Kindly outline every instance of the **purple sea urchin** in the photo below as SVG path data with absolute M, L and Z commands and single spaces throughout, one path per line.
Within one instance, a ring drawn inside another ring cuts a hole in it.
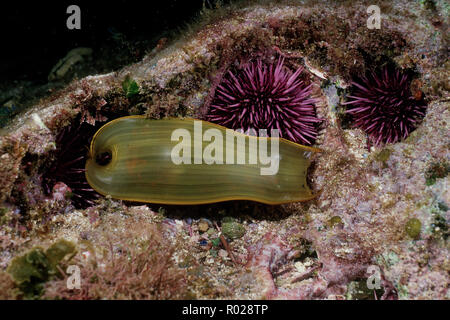
M 251 63 L 245 68 L 235 73 L 229 71 L 217 89 L 206 119 L 232 129 L 254 130 L 265 129 L 270 133 L 270 129 L 279 129 L 279 136 L 300 144 L 309 145 L 313 144 L 318 134 L 318 124 L 322 121 L 317 118 L 314 105 L 315 99 L 311 98 L 311 85 L 308 85 L 299 77 L 304 68 L 292 72 L 284 66 L 284 59 L 279 59 L 277 63 L 265 64 L 260 60 Z
M 64 128 L 58 135 L 56 139 L 56 148 L 55 161 L 46 168 L 42 180 L 43 187 L 46 194 L 50 194 L 55 186 L 62 182 L 70 188 L 71 192 L 71 201 L 76 208 L 85 208 L 94 205 L 94 201 L 100 197 L 98 193 L 90 187 L 85 178 L 85 163 L 88 152 L 89 141 L 98 127 L 83 123 L 78 125 L 70 125 Z
M 352 115 L 354 122 L 354 126 L 362 129 L 368 134 L 373 143 L 377 145 L 384 143 L 394 143 L 407 137 L 417 126 L 421 119 L 425 116 L 426 108 L 426 104 L 422 96 L 416 97 L 411 93 L 410 84 L 410 80 L 406 74 L 402 74 L 399 70 L 392 72 L 385 67 L 381 74 L 371 73 L 370 76 L 361 78 L 362 83 L 352 82 L 353 88 L 353 94 L 348 96 L 349 100 L 343 104 L 348 106 L 346 112 Z

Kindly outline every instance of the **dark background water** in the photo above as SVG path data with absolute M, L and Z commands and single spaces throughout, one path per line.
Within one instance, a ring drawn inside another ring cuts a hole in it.
M 181 36 L 187 25 L 193 23 L 200 18 L 202 8 L 213 9 L 220 3 L 227 4 L 232 0 L 165 0 L 161 1 L 123 0 L 75 0 L 39 1 L 7 0 L 0 2 L 0 129 L 8 124 L 10 120 L 43 98 L 62 88 L 74 79 L 79 79 L 91 74 L 101 74 L 113 71 L 140 60 L 164 38 L 172 39 Z M 69 51 L 81 47 L 87 47 L 92 49 L 93 54 L 75 65 L 63 77 L 49 81 L 48 77 L 53 67 L 66 56 Z M 81 29 L 68 30 L 66 22 L 71 15 L 66 9 L 71 5 L 80 6 L 81 16 Z
M 49 72 L 56 62 L 63 57 L 69 50 L 79 47 L 89 47 L 96 51 L 105 46 L 114 46 L 114 34 L 124 38 L 131 43 L 145 39 L 150 47 L 157 40 L 159 35 L 163 36 L 169 30 L 180 27 L 197 16 L 203 5 L 203 0 L 191 0 L 135 1 L 130 0 L 112 1 L 99 0 L 95 1 L 64 0 L 56 1 L 33 1 L 7 0 L 1 2 L 0 35 L 1 46 L 0 81 L 21 79 L 46 81 Z M 69 16 L 66 12 L 68 5 L 77 4 L 81 10 L 81 30 L 67 30 L 66 21 Z

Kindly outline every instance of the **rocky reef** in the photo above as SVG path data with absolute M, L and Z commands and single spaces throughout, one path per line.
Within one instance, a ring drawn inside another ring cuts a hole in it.
M 380 1 L 381 29 L 367 29 L 369 1 L 263 1 L 243 2 L 202 12 L 201 18 L 173 39 L 165 39 L 139 62 L 112 73 L 77 79 L 15 117 L 2 129 L 0 140 L 0 298 L 97 299 L 225 299 L 449 299 L 450 254 L 448 241 L 450 212 L 449 176 L 450 164 L 448 27 L 449 7 L 445 1 Z M 319 195 L 312 201 L 278 206 L 239 201 L 196 206 L 142 205 L 99 196 L 85 184 L 83 166 L 92 134 L 105 122 L 126 115 L 144 114 L 153 119 L 168 117 L 192 117 L 205 119 L 218 87 L 226 73 L 257 59 L 276 61 L 281 56 L 292 71 L 304 66 L 303 78 L 311 84 L 318 116 L 322 119 L 315 145 L 323 151 L 313 156 L 309 176 L 310 187 Z M 353 125 L 344 103 L 352 92 L 352 82 L 366 73 L 389 66 L 411 75 L 411 95 L 426 101 L 426 113 L 408 137 L 397 142 L 373 145 L 365 132 Z M 70 264 L 81 269 L 81 287 L 69 289 L 66 284 Z M 73 250 L 65 251 L 57 246 L 62 243 Z

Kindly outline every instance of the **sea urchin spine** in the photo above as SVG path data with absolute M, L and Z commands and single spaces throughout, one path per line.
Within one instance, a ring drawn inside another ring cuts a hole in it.
M 318 134 L 318 124 L 322 121 L 317 118 L 314 105 L 315 99 L 311 98 L 311 85 L 307 85 L 300 77 L 303 67 L 292 73 L 284 64 L 284 59 L 280 58 L 277 63 L 266 64 L 259 60 L 250 63 L 246 68 L 235 73 L 229 71 L 222 82 L 217 88 L 215 97 L 212 102 L 207 120 L 235 130 L 242 129 L 243 131 L 265 129 L 269 132 L 273 129 L 278 129 L 279 136 L 300 144 L 309 145 L 313 144 Z
M 353 116 L 354 126 L 364 130 L 369 136 L 373 143 L 379 145 L 382 143 L 394 143 L 407 137 L 417 126 L 421 119 L 425 116 L 426 108 L 426 104 L 422 97 L 418 99 L 410 92 L 410 82 L 408 75 L 400 73 L 400 71 L 391 72 L 386 67 L 380 75 L 373 73 L 370 76 L 361 78 L 362 83 L 352 82 L 353 87 L 353 91 L 352 95 L 348 96 L 349 101 L 342 104 L 348 105 L 346 112 Z

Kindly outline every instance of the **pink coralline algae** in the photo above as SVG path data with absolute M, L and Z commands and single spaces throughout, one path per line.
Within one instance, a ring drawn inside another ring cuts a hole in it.
M 292 72 L 284 66 L 284 59 L 279 59 L 277 63 L 266 64 L 259 60 L 249 63 L 247 67 L 235 73 L 229 71 L 217 89 L 208 114 L 207 120 L 232 129 L 253 130 L 266 129 L 269 136 L 272 129 L 278 129 L 279 136 L 297 143 L 308 145 L 313 144 L 318 134 L 318 126 L 321 120 L 317 118 L 315 107 L 315 99 L 310 97 L 312 88 L 300 76 L 304 68 Z
M 262 240 L 253 247 L 249 249 L 250 254 L 246 265 L 247 269 L 251 269 L 256 278 L 260 280 L 262 286 L 261 297 L 267 299 L 274 298 L 277 294 L 277 289 L 274 282 L 273 273 L 282 263 L 287 261 L 289 256 L 292 255 L 292 248 L 280 239 L 271 233 L 269 233 L 264 236 Z
M 281 265 L 285 264 L 294 258 L 298 252 L 280 238 L 272 233 L 267 233 L 255 246 L 249 249 L 250 255 L 246 267 L 251 270 L 253 274 L 261 286 L 258 291 L 263 299 L 287 299 L 291 300 L 298 299 L 309 299 L 320 296 L 327 290 L 327 282 L 321 278 L 316 278 L 311 282 L 298 288 L 292 289 L 278 288 L 275 283 L 273 274 L 278 271 Z M 310 270 L 316 270 L 316 266 Z M 304 273 L 309 274 L 310 272 Z
M 291 280 L 291 287 L 281 287 L 277 286 L 274 279 L 279 272 L 282 266 L 286 267 L 297 256 L 299 252 L 276 235 L 272 233 L 267 233 L 262 239 L 253 246 L 249 248 L 249 256 L 246 268 L 251 270 L 258 284 L 257 292 L 260 294 L 259 298 L 266 299 L 298 300 L 315 299 L 344 299 L 347 289 L 349 283 L 357 279 L 367 279 L 371 274 L 367 272 L 369 263 L 363 263 L 359 264 L 341 259 L 337 258 L 332 254 L 325 253 L 321 253 L 319 260 L 302 273 Z M 390 300 L 398 299 L 396 290 L 390 281 L 389 281 L 381 274 L 380 284 L 384 292 L 381 296 L 376 296 L 375 290 L 373 293 L 375 299 Z
M 361 78 L 362 83 L 352 82 L 353 88 L 353 94 L 348 96 L 348 101 L 342 104 L 348 105 L 346 112 L 353 116 L 354 126 L 364 130 L 369 136 L 373 143 L 377 145 L 384 143 L 395 143 L 405 138 L 416 128 L 420 121 L 425 116 L 426 108 L 426 104 L 422 97 L 419 98 L 411 93 L 409 76 L 397 70 L 394 72 L 384 68 L 380 75 L 372 72 L 370 76 Z
M 72 191 L 67 185 L 61 182 L 57 182 L 53 187 L 52 193 L 52 197 L 53 199 L 58 201 L 62 201 L 69 197 L 71 195 Z

